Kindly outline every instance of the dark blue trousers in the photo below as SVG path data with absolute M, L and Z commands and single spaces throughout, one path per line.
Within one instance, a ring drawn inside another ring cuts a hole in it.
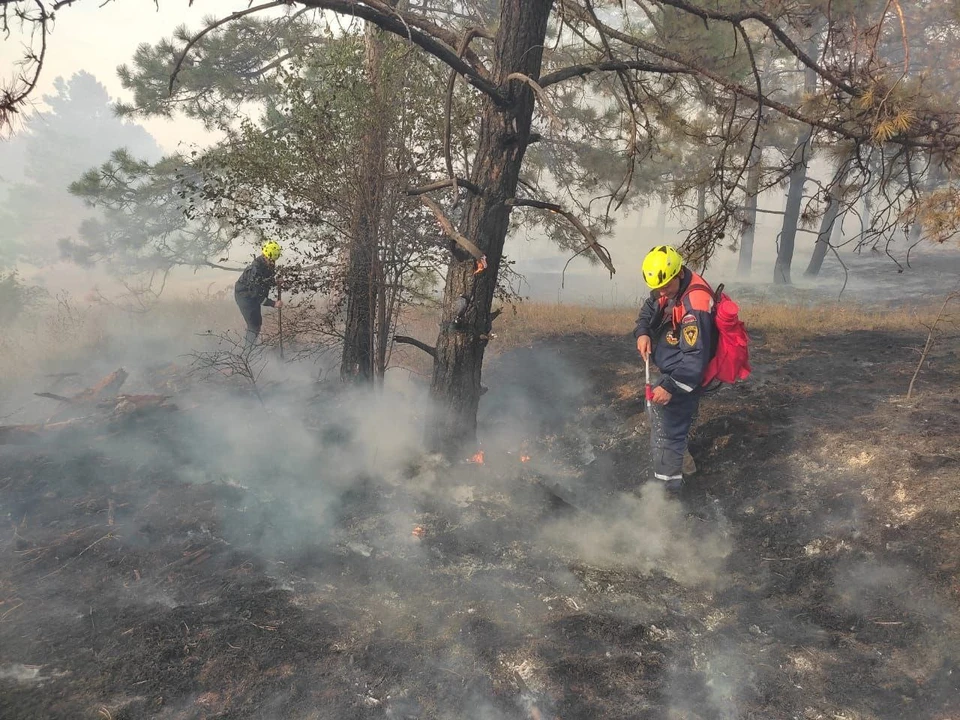
M 235 299 L 243 317 L 247 327 L 245 338 L 247 346 L 251 347 L 254 345 L 262 327 L 262 316 L 261 305 L 255 298 L 251 298 L 235 293 Z
M 689 432 L 699 407 L 701 392 L 699 388 L 691 393 L 674 393 L 668 405 L 654 405 L 651 439 L 652 465 L 655 479 L 668 483 L 679 483 L 682 479 L 683 459 L 687 446 Z

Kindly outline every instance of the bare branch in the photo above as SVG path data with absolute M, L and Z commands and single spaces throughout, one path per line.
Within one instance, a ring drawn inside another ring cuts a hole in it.
M 686 0 L 656 0 L 662 5 L 670 6 L 706 20 L 719 20 L 737 26 L 748 20 L 754 20 L 766 26 L 782 45 L 804 65 L 813 71 L 831 85 L 855 97 L 860 94 L 856 88 L 822 67 L 816 60 L 800 48 L 772 17 L 759 11 L 748 11 L 732 13 L 727 13 L 711 10 L 691 3 Z
M 210 24 L 188 41 L 176 62 L 169 81 L 169 94 L 172 95 L 175 81 L 185 59 L 194 45 L 210 32 L 236 19 L 265 10 L 290 4 L 288 0 L 274 0 L 266 3 L 235 12 L 224 18 Z
M 468 252 L 474 259 L 479 261 L 484 257 L 484 253 L 472 242 L 460 233 L 442 211 L 438 204 L 427 195 L 421 195 L 420 198 L 422 203 L 432 211 L 445 234 Z
M 402 13 L 380 3 L 361 4 L 355 0 L 299 0 L 306 6 L 333 11 L 346 15 L 358 17 L 375 24 L 385 30 L 407 39 L 460 73 L 469 83 L 488 96 L 500 107 L 507 107 L 508 100 L 490 79 L 482 64 L 476 65 L 459 57 L 453 48 L 457 46 L 457 38 L 455 34 L 409 13 Z
M 455 69 L 451 69 L 448 82 L 445 104 L 445 117 L 443 143 L 444 158 L 454 197 L 454 203 L 458 198 L 457 188 L 458 182 L 454 170 L 451 151 L 453 102 L 456 80 L 458 74 Z M 457 56 L 462 58 L 468 49 L 471 41 L 480 32 L 474 28 L 466 32 L 457 49 Z
M 479 196 L 484 194 L 482 188 L 471 181 L 460 177 L 449 178 L 422 186 L 408 189 L 405 193 L 410 196 L 417 196 L 437 190 L 452 186 L 457 187 L 462 187 Z
M 543 89 L 538 83 L 528 76 L 518 72 L 515 72 L 508 75 L 504 81 L 518 80 L 529 85 L 540 100 L 545 111 L 551 121 L 559 125 L 561 122 L 558 116 L 557 111 Z
M 512 198 L 507 200 L 505 204 L 515 207 L 529 207 L 551 211 L 564 216 L 584 237 L 588 243 L 587 247 L 578 252 L 577 255 L 589 248 L 593 251 L 601 262 L 611 274 L 615 274 L 616 271 L 608 251 L 598 241 L 595 236 L 577 216 L 555 203 L 529 199 Z
M 691 69 L 672 65 L 662 65 L 640 60 L 631 61 L 611 61 L 596 63 L 575 65 L 560 69 L 543 76 L 538 84 L 543 88 L 576 77 L 580 77 L 597 72 L 622 71 L 633 70 L 661 74 L 695 74 Z
M 730 92 L 750 99 L 759 104 L 765 105 L 786 116 L 805 124 L 831 131 L 843 137 L 856 140 L 863 140 L 862 134 L 843 126 L 825 119 L 806 116 L 801 112 L 783 103 L 771 99 L 767 95 L 730 80 L 718 73 L 695 63 L 672 51 L 609 26 L 601 22 L 593 20 L 588 13 L 578 6 L 572 5 L 570 0 L 565 0 L 564 7 L 580 20 L 589 24 L 599 31 L 626 44 L 688 68 L 695 74 L 707 78 Z M 915 145 L 922 146 L 922 143 L 914 142 Z
M 430 355 L 432 357 L 436 357 L 436 348 L 428 345 L 414 338 L 407 336 L 396 335 L 394 338 L 394 342 L 401 344 L 408 344 L 418 348 Z
M 946 296 L 940 309 L 930 329 L 916 369 L 909 384 L 907 395 L 907 400 L 911 399 L 913 392 L 915 383 L 928 354 L 934 342 L 936 329 L 938 325 L 942 320 L 947 307 L 950 302 L 955 299 L 960 298 L 960 291 L 955 291 L 950 293 Z
M 40 14 L 36 17 L 29 17 L 25 11 L 16 11 L 22 22 L 30 22 L 39 27 L 40 37 L 40 55 L 35 54 L 32 49 L 28 51 L 20 67 L 28 67 L 32 64 L 29 78 L 22 75 L 19 80 L 22 85 L 18 91 L 15 83 L 11 89 L 0 90 L 0 130 L 11 122 L 11 116 L 18 112 L 18 107 L 24 103 L 37 86 L 43 67 L 46 56 L 47 46 L 48 22 L 53 19 L 53 15 L 47 13 L 46 9 L 41 0 L 34 0 Z

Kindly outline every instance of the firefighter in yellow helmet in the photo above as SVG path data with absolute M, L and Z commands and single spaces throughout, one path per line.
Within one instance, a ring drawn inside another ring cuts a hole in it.
M 261 306 L 281 308 L 283 304 L 282 300 L 273 300 L 268 297 L 270 289 L 276 284 L 276 262 L 281 254 L 281 247 L 276 241 L 268 241 L 263 245 L 261 252 L 243 272 L 235 284 L 235 299 L 246 324 L 246 342 L 248 347 L 253 347 L 262 327 Z
M 714 292 L 702 277 L 683 265 L 683 260 L 674 247 L 658 245 L 646 255 L 642 267 L 642 274 L 651 292 L 641 309 L 634 334 L 638 350 L 645 360 L 650 357 L 661 374 L 651 394 L 655 409 L 651 437 L 653 474 L 655 479 L 664 483 L 669 492 L 680 491 L 684 474 L 695 472 L 695 465 L 687 450 L 688 435 L 699 405 L 704 374 L 710 361 L 714 338 L 713 308 Z

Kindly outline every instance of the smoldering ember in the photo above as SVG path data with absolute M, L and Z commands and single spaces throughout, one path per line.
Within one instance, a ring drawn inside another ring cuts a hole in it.
M 952 1 L 846 0 L 283 0 L 243 3 L 0 0 L 0 719 L 569 720 L 948 720 L 960 717 L 960 170 L 960 15 Z

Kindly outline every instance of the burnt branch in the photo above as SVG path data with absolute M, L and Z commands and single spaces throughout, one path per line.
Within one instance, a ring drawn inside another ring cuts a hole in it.
M 432 357 L 436 358 L 436 348 L 414 338 L 407 336 L 396 335 L 393 340 L 399 344 L 409 344 L 423 351 Z

